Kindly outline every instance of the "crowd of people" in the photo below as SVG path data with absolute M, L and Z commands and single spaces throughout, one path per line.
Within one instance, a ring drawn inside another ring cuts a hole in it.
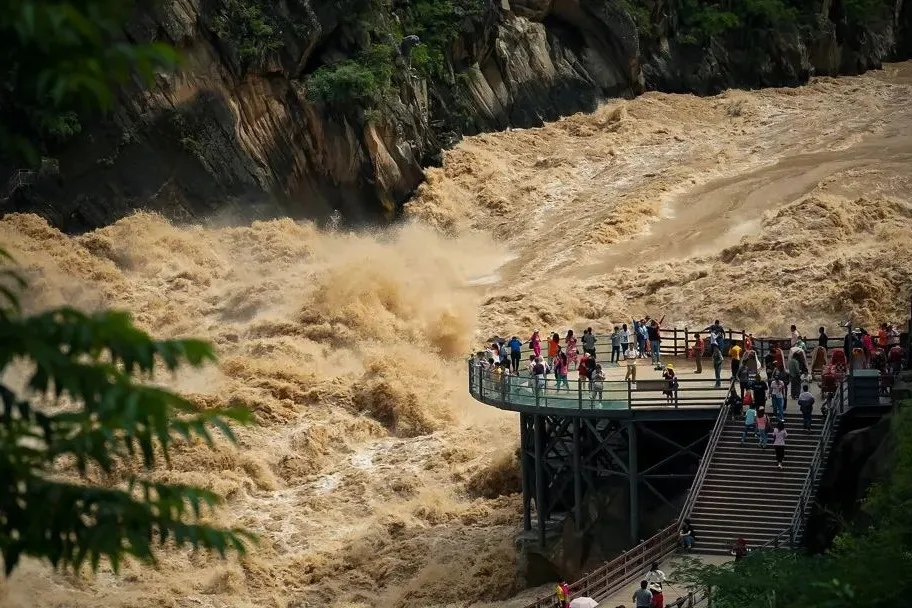
M 538 395 L 550 386 L 556 391 L 570 391 L 569 373 L 576 371 L 579 377 L 579 390 L 587 392 L 593 406 L 601 402 L 607 377 L 606 368 L 622 366 L 626 369 L 624 380 L 636 384 L 638 362 L 649 358 L 655 369 L 661 371 L 665 383 L 663 391 L 669 404 L 677 404 L 679 385 L 678 373 L 673 364 L 664 364 L 661 357 L 662 319 L 644 318 L 614 327 L 607 336 L 597 337 L 590 326 L 578 337 L 572 328 L 562 337 L 556 332 L 546 338 L 536 329 L 526 341 L 514 335 L 508 340 L 494 339 L 488 350 L 477 353 L 476 364 L 496 382 L 507 376 L 523 377 L 516 389 Z M 726 358 L 730 361 L 731 378 L 739 380 L 741 398 L 747 392 L 753 394 L 736 406 L 749 409 L 750 402 L 754 401 L 759 420 L 756 434 L 762 446 L 767 444 L 765 437 L 773 436 L 774 446 L 781 446 L 787 433 L 777 433 L 778 422 L 782 422 L 789 397 L 798 401 L 806 423 L 810 416 L 803 394 L 811 394 L 806 389 L 810 367 L 809 356 L 814 356 L 813 365 L 823 366 L 819 358 L 834 350 L 825 329 L 820 326 L 816 340 L 807 340 L 793 324 L 790 329 L 789 345 L 771 347 L 768 340 L 762 365 L 753 335 L 749 334 L 736 341 L 727 336 L 721 321 L 717 320 L 702 331 L 693 333 L 688 355 L 695 363 L 694 374 L 702 374 L 704 358 L 711 360 L 716 388 L 722 388 L 725 375 L 723 369 Z M 862 327 L 847 332 L 843 344 L 846 359 L 857 368 L 876 368 L 886 375 L 897 374 L 902 365 L 904 352 L 900 345 L 900 333 L 891 325 L 883 323 L 875 336 Z M 765 428 L 765 400 L 770 397 L 774 421 Z M 600 361 L 596 348 L 600 338 L 605 341 L 603 355 L 610 348 L 610 356 Z M 523 352 L 528 352 L 528 359 L 523 366 Z

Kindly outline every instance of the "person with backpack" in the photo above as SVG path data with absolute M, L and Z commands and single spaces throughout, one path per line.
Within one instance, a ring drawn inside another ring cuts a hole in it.
M 531 372 L 533 379 L 535 395 L 539 395 L 546 389 L 546 378 L 547 368 L 543 362 L 541 356 L 536 356 L 531 369 Z

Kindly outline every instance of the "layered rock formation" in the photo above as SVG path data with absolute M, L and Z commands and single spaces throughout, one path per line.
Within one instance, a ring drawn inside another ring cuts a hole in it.
M 282 29 L 264 54 L 255 60 L 244 59 L 216 22 L 226 5 L 255 0 L 169 0 L 138 17 L 127 31 L 133 40 L 165 40 L 177 46 L 187 60 L 179 75 L 161 76 L 151 91 L 127 91 L 115 114 L 87 128 L 79 138 L 53 154 L 59 158 L 59 173 L 28 192 L 18 192 L 3 208 L 37 210 L 66 231 L 79 231 L 111 222 L 137 208 L 154 209 L 180 221 L 222 214 L 246 219 L 279 214 L 320 218 L 336 212 L 354 222 L 392 218 L 422 179 L 422 166 L 436 162 L 440 151 L 466 133 L 536 125 L 569 113 L 591 110 L 605 97 L 635 95 L 647 89 L 709 93 L 736 86 L 798 85 L 814 74 L 856 73 L 909 53 L 912 12 L 907 1 L 894 0 L 891 17 L 864 26 L 850 25 L 840 0 L 806 0 L 801 24 L 751 29 L 697 40 L 686 31 L 681 0 L 478 0 L 480 9 L 462 18 L 458 35 L 444 47 L 442 68 L 427 76 L 398 59 L 390 91 L 379 108 L 345 109 L 315 102 L 308 93 L 308 77 L 321 67 L 357 55 L 372 43 L 357 26 L 359 20 L 372 18 L 371 12 L 389 10 L 396 23 L 409 25 L 409 1 L 385 2 L 294 0 L 261 6 Z

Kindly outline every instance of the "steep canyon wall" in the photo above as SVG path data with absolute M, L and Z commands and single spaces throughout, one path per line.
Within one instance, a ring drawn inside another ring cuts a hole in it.
M 81 136 L 48 154 L 59 158 L 59 173 L 42 178 L 32 192 L 14 195 L 4 210 L 37 211 L 65 231 L 78 232 L 110 223 L 138 208 L 154 210 L 179 221 L 224 215 L 248 219 L 282 215 L 325 219 L 336 212 L 353 223 L 391 219 L 423 178 L 422 167 L 439 161 L 439 152 L 467 133 L 537 125 L 565 114 L 592 110 L 606 97 L 636 95 L 647 89 L 707 94 L 731 87 L 799 85 L 815 74 L 851 74 L 878 67 L 884 59 L 909 55 L 912 11 L 904 0 L 886 1 L 883 16 L 858 23 L 847 12 L 848 0 L 790 0 L 796 14 L 775 25 L 746 16 L 739 28 L 716 32 L 702 25 L 686 0 L 392 0 L 286 0 L 272 4 L 253 0 L 168 0 L 136 17 L 126 33 L 136 41 L 162 40 L 174 44 L 187 60 L 178 75 L 161 75 L 152 89 L 126 91 L 114 116 L 86 125 Z M 420 30 L 426 42 L 412 67 L 400 53 L 379 68 L 369 62 L 373 48 L 396 49 L 403 36 Z M 383 93 L 368 102 L 350 91 L 381 73 Z M 327 96 L 314 96 L 315 75 L 326 66 L 337 68 Z M 265 23 L 270 37 L 258 35 Z

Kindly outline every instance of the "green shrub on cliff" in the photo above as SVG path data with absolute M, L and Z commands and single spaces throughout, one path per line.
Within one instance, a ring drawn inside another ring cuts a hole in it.
M 395 51 L 388 45 L 377 44 L 360 53 L 356 60 L 346 60 L 330 65 L 321 67 L 306 79 L 308 95 L 311 100 L 328 104 L 342 110 L 363 109 L 374 108 L 384 100 L 389 92 L 395 67 L 393 58 Z
M 268 8 L 262 6 L 258 0 L 224 0 L 221 8 L 213 19 L 213 25 L 216 35 L 236 52 L 244 67 L 256 62 L 262 62 L 268 54 L 281 48 L 283 43 L 280 26 L 269 13 Z
M 416 34 L 421 38 L 422 45 L 413 51 L 413 66 L 426 76 L 442 78 L 446 76 L 446 54 L 454 42 L 462 35 L 471 31 L 474 21 L 484 15 L 486 4 L 481 0 L 417 0 L 411 4 L 411 9 L 405 13 L 404 27 L 408 34 Z
M 847 22 L 851 25 L 860 26 L 873 24 L 890 18 L 890 13 L 894 3 L 892 0 L 842 0 L 842 4 Z
M 786 0 L 731 0 L 721 1 L 683 0 L 680 6 L 681 40 L 688 43 L 706 44 L 710 39 L 725 36 L 735 32 L 748 37 L 785 26 L 798 24 L 799 11 Z

